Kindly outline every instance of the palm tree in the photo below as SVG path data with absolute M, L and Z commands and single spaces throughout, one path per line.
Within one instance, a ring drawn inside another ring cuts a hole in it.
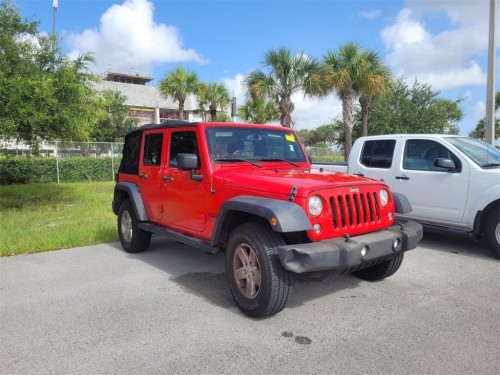
M 315 60 L 302 53 L 292 54 L 290 50 L 286 48 L 281 48 L 277 50 L 270 50 L 265 54 L 263 62 L 263 68 L 270 70 L 268 74 L 261 70 L 254 70 L 244 79 L 243 84 L 248 97 L 253 98 L 266 98 L 272 100 L 276 100 L 280 114 L 280 122 L 282 126 L 291 127 L 292 124 L 291 115 L 294 109 L 294 104 L 291 100 L 291 95 L 302 90 L 304 95 L 315 96 L 321 95 L 324 91 L 324 86 L 322 85 L 320 64 Z
M 356 43 L 346 43 L 340 47 L 337 52 L 328 51 L 323 57 L 325 82 L 331 88 L 336 90 L 342 102 L 342 110 L 345 136 L 344 153 L 345 160 L 347 160 L 351 150 L 352 142 L 352 131 L 354 124 L 356 89 L 361 86 L 363 75 L 363 54 Z
M 211 83 L 207 84 L 204 84 L 199 87 L 198 91 L 199 102 L 200 108 L 204 111 L 206 105 L 210 106 L 209 107 L 211 117 L 211 121 L 214 122 L 217 120 L 217 111 L 219 107 L 222 111 L 227 107 L 230 102 L 229 93 L 226 87 L 219 83 Z
M 165 78 L 160 81 L 160 91 L 163 96 L 167 98 L 170 97 L 179 102 L 179 116 L 181 120 L 184 119 L 184 106 L 187 96 L 192 93 L 196 93 L 199 86 L 198 75 L 194 72 L 186 71 L 183 67 L 178 67 L 174 70 L 166 74 Z
M 366 50 L 362 53 L 360 67 L 360 78 L 355 89 L 359 96 L 359 102 L 361 107 L 362 127 L 361 136 L 368 136 L 368 117 L 370 104 L 374 96 L 384 91 L 389 87 L 392 77 L 391 71 L 380 59 L 376 52 Z
M 363 52 L 356 43 L 350 42 L 341 46 L 337 52 L 328 51 L 323 57 L 325 81 L 330 88 L 336 90 L 342 102 L 342 116 L 344 124 L 344 155 L 346 161 L 351 153 L 352 139 L 352 129 L 354 126 L 355 102 L 358 92 L 364 84 L 368 62 L 366 61 L 367 53 Z
M 248 98 L 245 102 L 238 110 L 239 116 L 245 120 L 250 123 L 263 124 L 276 120 L 280 118 L 280 113 L 274 102 L 266 101 L 261 98 Z

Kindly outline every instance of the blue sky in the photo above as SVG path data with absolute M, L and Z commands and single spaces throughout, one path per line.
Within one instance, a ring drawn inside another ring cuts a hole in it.
M 357 42 L 361 47 L 376 51 L 396 76 L 404 76 L 411 85 L 416 78 L 420 82 L 429 84 L 444 98 L 454 100 L 461 98 L 464 118 L 460 123 L 461 134 L 468 134 L 485 115 L 489 0 L 414 0 L 410 1 L 388 0 L 309 0 L 227 0 L 221 1 L 197 0 L 59 0 L 56 16 L 56 27 L 64 51 L 71 55 L 93 51 L 96 63 L 91 70 L 100 74 L 109 69 L 146 72 L 153 75 L 156 83 L 178 65 L 197 72 L 201 81 L 224 83 L 237 98 L 238 105 L 244 101 L 240 80 L 253 69 L 259 67 L 266 51 L 284 46 L 295 52 L 303 52 L 319 60 L 329 50 L 335 50 L 346 42 Z M 304 99 L 303 95 L 297 93 L 293 98 L 296 108 L 292 116 L 296 129 L 314 128 L 341 116 L 341 103 L 334 94 L 321 100 Z M 53 32 L 53 0 L 10 0 L 21 10 L 23 17 L 41 20 L 40 30 L 47 33 Z M 496 90 L 500 87 L 499 61 L 497 57 Z M 497 21 L 497 51 L 500 40 Z

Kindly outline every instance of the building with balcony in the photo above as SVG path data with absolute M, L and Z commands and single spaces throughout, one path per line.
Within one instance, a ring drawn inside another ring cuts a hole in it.
M 158 87 L 151 85 L 145 85 L 153 80 L 152 75 L 141 73 L 129 73 L 109 70 L 101 76 L 102 81 L 96 84 L 96 89 L 102 91 L 107 90 L 118 91 L 127 98 L 125 104 L 129 107 L 128 116 L 132 118 L 137 118 L 139 126 L 150 123 L 160 123 L 168 119 L 179 119 L 178 102 L 162 96 Z M 183 120 L 194 122 L 203 120 L 203 113 L 198 110 L 196 101 L 188 98 L 185 103 L 184 114 Z

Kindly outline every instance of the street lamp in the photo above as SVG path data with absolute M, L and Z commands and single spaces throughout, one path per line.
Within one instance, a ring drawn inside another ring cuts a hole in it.
M 58 0 L 53 0 L 53 34 L 54 36 L 56 32 L 56 15 L 58 7 Z
M 495 48 L 495 26 L 496 6 L 495 4 L 496 0 L 490 0 L 489 29 L 488 65 L 487 84 L 486 114 L 485 129 L 485 140 L 488 144 L 495 145 L 495 124 L 495 89 L 494 85 L 495 79 L 495 61 L 496 57 Z

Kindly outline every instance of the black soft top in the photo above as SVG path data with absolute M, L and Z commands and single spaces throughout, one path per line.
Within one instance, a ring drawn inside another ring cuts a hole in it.
M 141 133 L 146 130 L 163 129 L 173 128 L 178 127 L 197 127 L 199 122 L 191 122 L 179 120 L 167 120 L 159 124 L 147 124 L 140 127 L 136 129 L 132 130 L 125 136 L 126 138 L 130 135 L 138 133 Z
M 134 174 L 138 174 L 139 166 L 140 145 L 142 134 L 145 130 L 163 129 L 181 127 L 197 127 L 198 123 L 176 120 L 168 120 L 158 124 L 147 124 L 131 131 L 126 134 L 122 152 L 122 159 L 118 171 L 119 173 Z

